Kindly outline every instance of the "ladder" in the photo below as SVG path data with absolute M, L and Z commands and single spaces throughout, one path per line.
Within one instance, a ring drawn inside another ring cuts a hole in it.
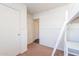
M 76 51 L 78 49 L 79 52 L 79 48 L 75 47 L 73 48 L 71 48 L 69 44 L 76 44 L 79 46 L 79 44 L 75 43 L 69 43 L 67 40 L 67 26 L 72 20 L 73 19 L 68 20 L 68 11 L 66 11 L 66 19 L 65 17 L 66 20 L 63 25 L 60 31 L 60 33 L 56 42 L 54 49 L 52 53 L 52 56 L 54 56 L 57 48 L 60 42 L 63 35 L 64 35 L 64 56 L 68 56 L 68 50 L 69 48 L 74 49 L 75 48 Z M 76 53 L 75 55 L 77 55 Z M 73 45 L 73 46 L 74 46 L 75 45 Z
M 67 43 L 67 37 L 66 39 L 67 33 L 66 34 L 67 28 L 67 26 L 73 19 L 74 18 L 78 15 L 79 11 L 79 7 L 78 9 L 79 5 L 79 4 L 72 4 L 71 8 L 69 8 L 69 13 L 70 11 L 69 15 L 67 10 L 66 12 L 65 19 L 66 20 L 63 25 L 61 29 L 57 40 L 53 51 L 52 54 L 52 56 L 54 56 L 57 48 L 60 42 L 63 35 L 64 34 L 65 34 L 64 37 L 65 35 L 64 40 L 65 44 L 64 49 L 64 55 L 67 56 L 68 54 L 68 50 L 69 46 L 67 45 L 68 41 Z M 73 7 L 72 8 L 72 6 L 73 6 Z

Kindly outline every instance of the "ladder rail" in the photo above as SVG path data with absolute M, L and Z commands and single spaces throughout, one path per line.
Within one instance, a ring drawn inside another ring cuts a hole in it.
M 67 25 L 65 26 L 65 30 L 64 37 L 65 35 L 64 40 L 64 56 L 68 56 L 68 50 L 67 39 Z

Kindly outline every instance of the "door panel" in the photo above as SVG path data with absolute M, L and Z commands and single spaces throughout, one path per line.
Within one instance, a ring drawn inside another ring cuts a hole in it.
M 18 47 L 19 43 L 19 42 L 17 38 L 19 37 L 17 36 L 19 32 L 19 21 L 18 12 L 17 11 L 7 7 L 0 4 L 0 55 L 16 55 L 18 52 L 18 50 L 17 50 L 19 46 Z

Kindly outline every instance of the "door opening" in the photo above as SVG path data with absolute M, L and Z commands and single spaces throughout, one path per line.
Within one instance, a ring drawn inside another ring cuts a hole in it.
M 35 19 L 33 22 L 34 26 L 34 40 L 35 38 L 34 43 L 38 43 L 39 45 L 39 19 Z

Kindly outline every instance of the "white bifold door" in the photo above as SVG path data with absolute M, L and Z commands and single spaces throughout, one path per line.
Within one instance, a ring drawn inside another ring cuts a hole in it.
M 18 11 L 15 10 L 4 5 L 0 4 L 0 57 L 1 55 L 4 56 L 8 56 L 12 55 L 12 56 L 17 54 L 19 52 L 19 48 L 20 48 L 18 36 L 20 35 L 19 32 L 20 32 L 19 29 L 19 15 Z

